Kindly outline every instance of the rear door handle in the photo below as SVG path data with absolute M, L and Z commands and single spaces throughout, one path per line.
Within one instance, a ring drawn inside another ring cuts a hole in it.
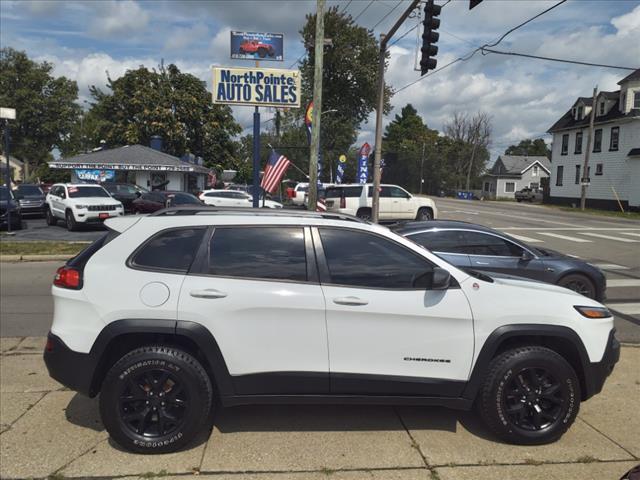
M 356 306 L 360 306 L 367 305 L 369 301 L 351 296 L 348 297 L 344 297 L 334 298 L 333 302 L 339 305 Z
M 190 293 L 191 296 L 196 298 L 213 299 L 223 298 L 227 296 L 227 293 L 214 289 L 205 289 L 201 290 L 192 290 Z

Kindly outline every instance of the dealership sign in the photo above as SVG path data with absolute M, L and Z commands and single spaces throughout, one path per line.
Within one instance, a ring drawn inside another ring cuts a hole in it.
M 213 103 L 235 105 L 250 105 L 270 107 L 300 107 L 301 86 L 300 71 L 294 70 L 232 67 L 234 68 L 218 67 L 213 67 Z
M 115 170 L 85 169 L 76 169 L 75 171 L 76 175 L 79 180 L 91 181 L 106 182 L 104 181 L 114 180 L 115 176 Z
M 284 57 L 283 52 L 284 35 L 280 33 L 267 33 L 247 32 L 231 31 L 231 40 L 230 44 L 231 50 L 230 54 L 232 59 L 256 60 L 265 61 L 283 61 Z

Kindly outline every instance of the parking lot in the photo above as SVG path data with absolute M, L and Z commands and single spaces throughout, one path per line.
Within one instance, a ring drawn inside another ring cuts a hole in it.
M 596 264 L 605 271 L 608 279 L 607 304 L 615 313 L 618 336 L 624 343 L 620 362 L 601 394 L 583 404 L 574 427 L 556 444 L 532 447 L 516 447 L 504 444 L 492 436 L 473 414 L 437 408 L 411 407 L 305 406 L 251 406 L 218 410 L 212 431 L 180 453 L 156 456 L 134 455 L 123 451 L 110 440 L 99 419 L 96 399 L 90 400 L 64 388 L 48 377 L 41 355 L 53 308 L 49 288 L 58 262 L 2 263 L 0 332 L 2 356 L 0 376 L 0 474 L 1 478 L 60 477 L 80 478 L 178 476 L 197 474 L 201 477 L 221 479 L 242 478 L 273 480 L 318 478 L 359 479 L 483 479 L 508 478 L 617 479 L 640 460 L 640 418 L 635 412 L 640 390 L 640 225 L 635 221 L 561 211 L 541 206 L 499 202 L 470 202 L 438 198 L 439 217 L 480 223 L 501 230 L 532 244 L 569 253 Z M 89 240 L 102 234 L 100 229 L 70 233 L 62 227 L 42 227 L 39 220 L 29 220 L 28 228 L 15 237 L 42 240 L 28 235 L 61 235 L 55 239 Z

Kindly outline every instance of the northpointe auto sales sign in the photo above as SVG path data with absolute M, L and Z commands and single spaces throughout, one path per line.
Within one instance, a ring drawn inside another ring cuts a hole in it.
M 296 70 L 271 69 L 259 68 L 239 68 L 213 67 L 213 103 L 220 104 L 278 107 L 300 107 L 301 86 L 300 73 Z

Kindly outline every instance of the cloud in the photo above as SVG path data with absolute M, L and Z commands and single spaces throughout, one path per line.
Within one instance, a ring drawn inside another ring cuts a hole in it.
M 136 35 L 147 26 L 150 14 L 137 3 L 132 0 L 126 0 L 120 1 L 112 0 L 98 2 L 89 5 L 95 6 L 96 12 L 95 18 L 91 22 L 91 31 L 96 33 L 100 36 L 111 36 L 124 34 L 129 35 Z
M 198 23 L 190 27 L 173 29 L 167 37 L 164 46 L 165 50 L 177 51 L 182 50 L 189 46 L 193 43 L 201 40 L 209 35 L 208 27 L 202 23 Z

